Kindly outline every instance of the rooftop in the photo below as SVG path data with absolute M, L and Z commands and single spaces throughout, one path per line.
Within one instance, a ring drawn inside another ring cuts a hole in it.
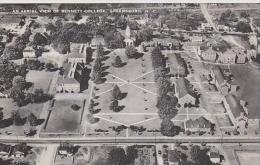
M 204 117 L 202 115 L 201 117 L 194 120 L 190 119 L 186 121 L 186 128 L 210 128 L 211 126 L 211 122 Z
M 192 85 L 188 83 L 190 82 L 186 79 L 182 77 L 181 77 L 177 79 L 176 82 L 176 91 L 178 92 L 179 96 L 179 98 L 181 98 L 187 95 L 192 95 L 190 96 L 195 97 L 195 94 L 191 86 Z
M 240 104 L 239 99 L 234 95 L 230 94 L 225 97 L 227 102 L 229 105 L 233 115 L 235 116 L 233 117 L 239 117 L 241 113 L 244 113 L 244 109 Z

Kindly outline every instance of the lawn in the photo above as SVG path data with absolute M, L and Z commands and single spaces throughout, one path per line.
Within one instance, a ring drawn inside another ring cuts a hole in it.
M 252 67 L 252 66 L 248 64 L 249 65 L 232 65 L 231 67 L 231 71 L 234 76 L 234 79 L 233 84 L 235 84 L 239 85 L 239 89 L 240 88 L 236 94 L 237 97 L 248 102 L 248 105 L 249 117 L 254 117 L 252 118 L 259 117 L 260 115 L 260 110 L 259 112 L 260 106 L 259 102 L 260 94 L 260 69 L 258 68 Z
M 30 113 L 32 113 L 36 115 L 38 117 L 40 117 L 40 114 L 42 110 L 43 104 L 27 104 L 27 105 L 22 107 L 18 107 L 12 100 L 13 99 L 1 98 L 0 101 L 0 107 L 4 108 L 3 109 L 4 117 L 4 119 L 7 119 L 11 117 L 11 112 L 14 110 L 19 110 L 20 114 L 23 119 L 27 118 Z M 8 134 L 15 135 L 24 135 L 24 129 L 25 127 L 23 125 L 21 126 L 10 125 L 10 126 L 2 128 L 0 128 L 0 133 L 8 132 Z
M 33 87 L 36 88 L 40 88 L 44 90 L 46 92 L 48 91 L 52 78 L 55 72 L 38 71 L 31 70 L 27 73 L 26 77 L 26 81 L 31 82 L 33 83 Z
M 101 96 L 100 94 L 99 98 L 95 101 L 99 103 L 97 107 L 95 108 L 100 109 L 101 109 L 101 113 L 120 113 L 120 112 L 125 113 L 157 113 L 157 108 L 155 107 L 157 99 L 157 96 L 153 94 L 147 92 L 137 87 L 130 84 L 127 84 L 120 87 L 121 92 L 126 94 L 126 97 L 121 100 L 119 100 L 119 106 L 122 106 L 122 111 L 118 112 L 114 112 L 109 109 L 109 107 L 111 100 L 111 91 L 104 93 Z
M 46 130 L 43 132 L 55 134 L 56 133 L 60 133 L 64 134 L 69 133 L 74 133 L 76 134 L 81 132 L 81 122 L 80 124 L 81 115 L 83 108 L 83 100 L 57 100 L 56 102 L 55 100 L 54 106 L 52 109 L 52 111 L 49 119 L 47 125 Z M 79 106 L 80 108 L 77 110 L 72 109 L 71 107 L 74 103 L 75 104 Z
M 258 165 L 260 161 L 260 151 L 256 152 L 258 151 L 236 151 L 236 154 L 239 160 L 240 165 L 248 165 L 246 164 L 250 163 L 250 165 Z

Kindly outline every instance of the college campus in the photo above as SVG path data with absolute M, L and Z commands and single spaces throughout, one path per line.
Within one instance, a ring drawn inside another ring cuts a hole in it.
M 0 164 L 7 165 L 206 165 L 259 165 L 260 155 L 260 4 L 237 4 L 155 3 L 125 4 L 115 3 L 111 4 L 0 4 Z

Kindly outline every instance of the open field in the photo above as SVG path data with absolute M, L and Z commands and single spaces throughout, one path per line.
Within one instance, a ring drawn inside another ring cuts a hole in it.
M 44 132 L 49 133 L 60 133 L 64 134 L 69 133 L 79 133 L 81 130 L 80 120 L 83 106 L 83 100 L 59 100 L 55 101 L 50 117 L 47 124 L 46 130 L 44 130 Z M 70 107 L 74 104 L 75 104 L 79 106 L 80 107 L 78 110 L 74 110 Z
M 260 85 L 259 87 L 260 81 L 260 70 L 259 68 L 255 68 L 248 64 L 249 65 L 237 65 L 231 66 L 231 72 L 234 76 L 234 79 L 233 84 L 235 84 L 239 85 L 239 89 L 236 94 L 238 98 L 248 102 L 248 106 L 247 106 L 249 113 L 249 118 L 252 117 L 252 118 L 259 117 L 260 115 L 259 111 L 260 107 L 259 101 L 260 95 Z
M 50 84 L 50 83 L 55 72 L 38 71 L 31 70 L 27 73 L 26 77 L 26 81 L 34 83 L 33 84 L 33 88 L 38 88 L 38 89 L 40 88 L 44 90 L 44 92 L 47 92 L 49 88 Z
M 38 117 L 40 117 L 40 114 L 42 110 L 43 104 L 44 103 L 38 104 L 27 104 L 27 105 L 22 107 L 18 107 L 12 100 L 13 99 L 1 98 L 0 101 L 0 107 L 4 108 L 3 109 L 4 117 L 4 119 L 10 119 L 12 111 L 14 110 L 18 110 L 20 112 L 21 118 L 25 121 L 29 114 L 32 113 L 36 115 Z M 0 132 L 3 133 L 3 132 L 7 132 L 13 135 L 24 135 L 24 130 L 25 126 L 20 126 L 10 125 L 7 127 L 0 128 Z
M 239 164 L 242 165 L 248 165 L 246 164 L 250 163 L 250 165 L 258 165 L 260 161 L 260 151 L 252 151 L 248 150 L 250 151 L 236 151 L 237 156 L 239 160 Z

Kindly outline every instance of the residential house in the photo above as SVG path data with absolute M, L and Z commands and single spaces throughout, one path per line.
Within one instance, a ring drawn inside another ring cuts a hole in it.
M 171 75 L 175 75 L 175 76 L 177 75 L 186 76 L 188 72 L 187 66 L 185 61 L 181 56 L 180 54 L 176 53 L 170 53 L 166 54 L 167 58 L 166 65 L 167 69 L 168 67 Z
M 215 62 L 217 58 L 217 52 L 212 49 L 212 47 L 209 47 L 209 49 L 201 52 L 201 56 L 203 60 L 208 61 Z
M 202 43 L 203 41 L 203 36 L 193 35 L 194 36 L 190 36 L 190 41 L 196 43 Z
M 225 32 L 230 30 L 230 27 L 223 25 L 218 25 L 217 27 L 219 31 L 221 31 Z
M 105 41 L 103 36 L 99 35 L 98 35 L 92 39 L 90 45 L 92 49 L 97 49 L 97 47 L 100 43 L 101 45 L 102 43 L 103 47 L 106 47 L 107 45 Z
M 182 45 L 179 40 L 178 40 L 174 38 L 169 37 L 166 37 L 162 38 L 153 38 L 152 41 L 147 42 L 143 42 L 144 46 L 147 47 L 153 47 L 157 46 L 161 47 L 162 51 L 163 49 L 170 50 L 180 50 L 182 47 Z
M 187 120 L 186 123 L 186 130 L 188 130 L 192 132 L 203 131 L 210 131 L 212 123 L 204 117 L 202 116 L 194 120 L 192 119 Z
M 208 23 L 202 23 L 201 26 L 201 30 L 210 31 L 214 30 L 213 29 L 213 27 Z
M 32 47 L 26 47 L 23 51 L 23 57 L 26 58 L 36 58 L 35 51 Z
M 219 151 L 217 151 L 211 150 L 207 152 L 207 154 L 209 157 L 211 162 L 216 164 L 220 163 L 221 160 L 220 157 Z
M 184 107 L 184 105 L 189 105 L 187 104 L 195 105 L 196 101 L 196 95 L 194 91 L 193 92 L 193 88 L 192 86 L 187 79 L 181 77 L 176 80 L 175 85 L 176 97 L 178 98 L 178 102 L 180 105 L 180 106 Z
M 22 144 L 18 144 L 14 146 L 13 145 L 12 156 L 17 158 L 21 158 L 25 157 L 28 152 L 30 149 L 31 148 L 24 143 L 20 143 Z
M 73 146 L 69 144 L 61 144 L 58 148 L 57 150 L 59 155 L 66 156 L 73 156 L 74 150 L 74 146 Z
M 1 34 L 0 37 L 0 43 L 6 43 L 8 39 L 8 36 L 5 34 Z
M 227 64 L 234 64 L 236 63 L 237 53 L 231 49 L 228 49 L 227 51 L 218 56 L 218 58 L 216 60 L 217 62 Z
M 10 154 L 12 150 L 12 146 L 10 145 L 8 145 L 0 143 L 0 157 L 8 157 Z

